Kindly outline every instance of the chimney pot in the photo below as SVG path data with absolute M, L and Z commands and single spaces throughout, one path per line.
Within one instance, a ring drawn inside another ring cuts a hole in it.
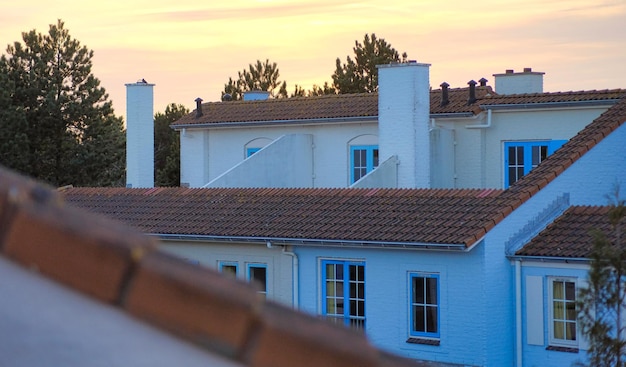
M 477 82 L 473 80 L 471 80 L 468 82 L 469 88 L 469 92 L 468 105 L 469 105 L 473 104 L 476 100 L 476 95 L 475 90 Z
M 506 69 L 505 73 L 508 74 L 513 74 L 514 72 L 514 70 L 512 69 Z
M 195 99 L 196 105 L 196 118 L 198 118 L 202 116 L 203 114 L 202 108 L 202 104 L 201 104 L 203 100 L 199 97 Z
M 444 106 L 448 104 L 449 102 L 449 93 L 448 89 L 449 85 L 448 83 L 444 81 L 440 86 L 442 89 L 442 98 L 440 106 Z
M 488 81 L 487 79 L 483 77 L 483 79 L 482 77 L 479 81 L 481 87 L 482 85 L 482 87 L 486 86 L 486 85 Z
M 532 68 L 528 67 L 526 68 L 525 69 L 524 67 L 523 72 L 527 73 L 532 72 Z

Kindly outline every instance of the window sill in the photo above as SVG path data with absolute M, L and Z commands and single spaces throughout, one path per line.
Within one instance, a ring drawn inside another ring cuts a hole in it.
M 573 353 L 578 353 L 580 349 L 572 347 L 554 346 L 548 346 L 545 350 L 562 352 Z
M 440 340 L 438 339 L 433 339 L 419 338 L 411 337 L 406 340 L 406 343 L 413 344 L 430 345 L 435 346 L 439 346 L 440 344 Z

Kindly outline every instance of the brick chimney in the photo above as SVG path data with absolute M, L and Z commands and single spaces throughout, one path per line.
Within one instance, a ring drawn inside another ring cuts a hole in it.
M 154 131 L 153 108 L 153 90 L 154 84 L 148 83 L 143 79 L 135 83 L 125 84 L 126 90 L 126 186 L 136 188 L 145 188 L 154 186 Z

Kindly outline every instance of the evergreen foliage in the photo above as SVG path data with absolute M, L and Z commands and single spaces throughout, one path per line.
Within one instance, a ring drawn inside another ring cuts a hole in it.
M 180 142 L 178 133 L 170 127 L 170 125 L 190 112 L 187 108 L 180 104 L 171 103 L 166 108 L 164 113 L 157 112 L 154 117 L 154 123 L 155 135 L 154 139 L 155 147 L 155 185 L 162 187 L 172 187 L 180 185 Z
M 364 37 L 363 44 L 355 40 L 354 54 L 354 60 L 348 55 L 346 61 L 343 65 L 338 57 L 336 60 L 336 69 L 332 77 L 334 87 L 339 94 L 354 93 L 370 93 L 378 90 L 378 74 L 377 65 L 388 64 L 394 62 L 407 62 L 407 56 L 406 52 L 401 55 L 382 38 L 377 38 L 373 32 L 371 37 L 366 33 Z
M 622 237 L 622 230 L 626 220 L 626 208 L 624 200 L 619 199 L 619 188 L 616 188 L 608 215 L 611 230 L 607 233 L 599 230 L 592 230 L 594 242 L 591 258 L 591 265 L 588 276 L 589 283 L 587 288 L 582 288 L 579 294 L 579 317 L 583 333 L 589 341 L 589 366 L 611 366 L 622 367 L 626 366 L 626 317 L 625 313 L 626 299 L 626 247 Z
M 231 95 L 232 100 L 242 100 L 244 92 L 257 90 L 270 92 L 270 96 L 274 98 L 285 98 L 288 96 L 286 83 L 279 80 L 280 75 L 278 67 L 276 63 L 271 63 L 267 58 L 264 63 L 257 59 L 256 65 L 251 64 L 245 69 L 238 73 L 238 78 L 234 81 L 231 77 L 225 85 L 222 95 L 227 94 Z
M 125 137 L 122 118 L 116 117 L 104 88 L 100 87 L 100 81 L 92 75 L 92 61 L 93 53 L 70 36 L 62 21 L 58 20 L 56 24 L 51 24 L 47 35 L 33 31 L 22 33 L 23 43 L 17 42 L 7 47 L 7 54 L 0 57 L 0 82 L 3 87 L 0 93 L 0 163 L 6 166 L 56 186 L 71 184 L 78 186 L 100 186 L 123 185 L 125 170 Z

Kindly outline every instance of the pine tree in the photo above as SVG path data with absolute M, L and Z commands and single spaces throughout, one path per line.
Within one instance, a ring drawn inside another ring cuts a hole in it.
M 346 63 L 342 64 L 339 58 L 336 59 L 336 70 L 332 76 L 334 88 L 341 94 L 352 93 L 368 93 L 378 91 L 378 70 L 375 66 L 395 62 L 407 62 L 407 53 L 401 55 L 382 38 L 377 38 L 373 32 L 371 37 L 366 33 L 364 37 L 363 43 L 356 41 L 353 50 L 355 54 L 353 59 L 347 56 Z
M 59 20 L 50 26 L 47 35 L 34 30 L 22 34 L 23 43 L 17 42 L 7 47 L 7 54 L 0 57 L 0 73 L 6 87 L 0 99 L 4 112 L 0 114 L 0 128 L 3 137 L 0 147 L 0 163 L 53 185 L 73 184 L 83 186 L 108 185 L 122 185 L 124 181 L 125 163 L 125 137 L 121 117 L 116 117 L 105 90 L 91 73 L 93 52 L 71 37 L 63 22 Z M 6 137 L 17 137 L 8 143 Z
M 286 83 L 279 80 L 280 75 L 278 67 L 276 63 L 271 63 L 267 58 L 264 63 L 257 59 L 256 65 L 251 64 L 245 69 L 238 73 L 238 78 L 234 81 L 231 77 L 225 85 L 222 95 L 229 94 L 233 100 L 242 100 L 244 92 L 257 90 L 270 92 L 270 96 L 277 98 L 285 98 L 288 96 Z
M 622 229 L 626 221 L 626 208 L 624 200 L 619 199 L 619 188 L 616 188 L 608 213 L 608 221 L 610 225 L 610 231 L 593 230 L 594 245 L 591 255 L 591 266 L 589 272 L 589 286 L 580 290 L 579 316 L 583 333 L 589 341 L 590 346 L 588 351 L 589 361 L 589 366 L 600 367 L 604 366 L 619 367 L 626 367 L 626 327 L 625 321 L 626 293 L 626 248 L 622 238 Z
M 154 117 L 155 129 L 155 185 L 171 187 L 180 185 L 180 142 L 178 134 L 169 125 L 189 113 L 188 109 L 182 105 L 171 103 L 166 108 L 164 113 L 157 112 Z

